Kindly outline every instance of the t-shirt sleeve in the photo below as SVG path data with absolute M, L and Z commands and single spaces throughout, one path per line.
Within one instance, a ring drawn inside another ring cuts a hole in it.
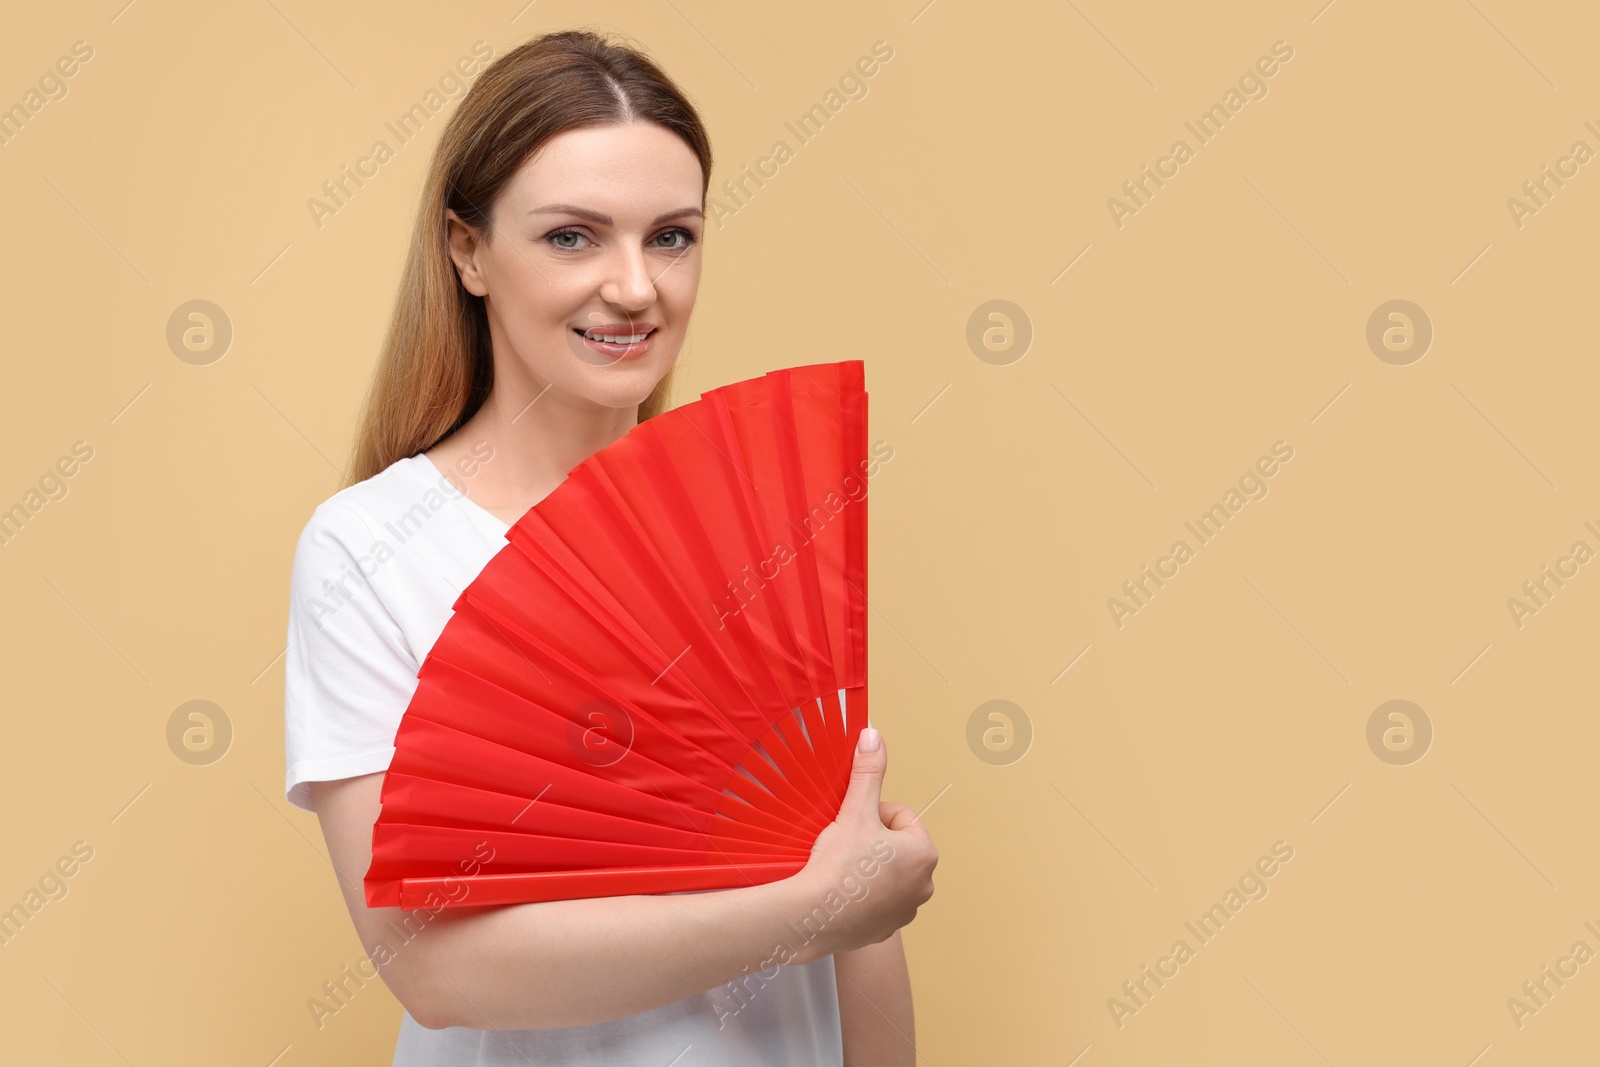
M 291 572 L 286 654 L 285 711 L 286 799 L 297 807 L 314 812 L 308 782 L 343 779 L 388 769 L 394 752 L 393 743 L 400 720 L 416 687 L 419 666 L 402 631 L 361 568 L 359 560 L 368 556 L 374 539 L 359 513 L 332 499 L 317 507 L 298 539 Z

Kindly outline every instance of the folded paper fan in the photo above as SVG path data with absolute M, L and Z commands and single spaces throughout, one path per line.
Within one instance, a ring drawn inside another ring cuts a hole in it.
M 419 668 L 418 685 L 397 729 L 364 885 L 368 905 L 436 908 L 735 887 L 786 878 L 804 867 L 817 834 L 836 816 L 848 783 L 856 737 L 867 722 L 866 633 L 867 407 L 862 360 L 788 368 L 722 387 L 640 424 L 583 462 L 506 532 L 507 542 L 456 599 L 451 618 Z

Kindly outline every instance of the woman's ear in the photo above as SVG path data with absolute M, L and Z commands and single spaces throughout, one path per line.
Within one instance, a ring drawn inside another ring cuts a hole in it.
M 477 259 L 482 250 L 482 244 L 477 233 L 451 209 L 447 208 L 445 214 L 447 233 L 448 250 L 462 284 L 471 293 L 480 297 L 487 295 L 487 285 Z

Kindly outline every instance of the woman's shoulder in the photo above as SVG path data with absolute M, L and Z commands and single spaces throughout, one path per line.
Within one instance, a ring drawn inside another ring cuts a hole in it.
M 361 547 L 373 539 L 385 516 L 404 509 L 418 491 L 415 466 L 419 461 L 428 462 L 421 453 L 395 461 L 371 477 L 341 488 L 317 504 L 301 530 L 297 546 L 297 554 L 313 552 L 324 546 Z
M 289 579 L 291 632 L 310 620 L 321 631 L 333 614 L 341 615 L 340 631 L 350 640 L 358 626 L 392 632 L 400 627 L 407 601 L 403 587 L 396 594 L 374 579 L 379 571 L 374 562 L 388 558 L 384 548 L 385 517 L 418 491 L 415 463 L 419 456 L 399 459 L 371 477 L 339 489 L 317 504 L 301 529 L 295 545 Z M 352 612 L 341 611 L 348 602 L 359 606 Z M 309 637 L 303 643 L 308 650 L 317 647 Z

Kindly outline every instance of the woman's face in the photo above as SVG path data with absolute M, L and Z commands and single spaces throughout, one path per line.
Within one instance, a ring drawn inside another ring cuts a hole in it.
M 546 387 L 605 408 L 624 408 L 640 404 L 673 366 L 682 345 L 698 288 L 703 230 L 702 177 L 698 158 L 676 134 L 654 124 L 634 124 L 569 130 L 551 139 L 521 167 L 493 205 L 491 233 L 474 234 L 448 209 L 451 253 L 465 288 L 485 300 L 494 348 L 496 383 L 524 377 L 540 395 Z

